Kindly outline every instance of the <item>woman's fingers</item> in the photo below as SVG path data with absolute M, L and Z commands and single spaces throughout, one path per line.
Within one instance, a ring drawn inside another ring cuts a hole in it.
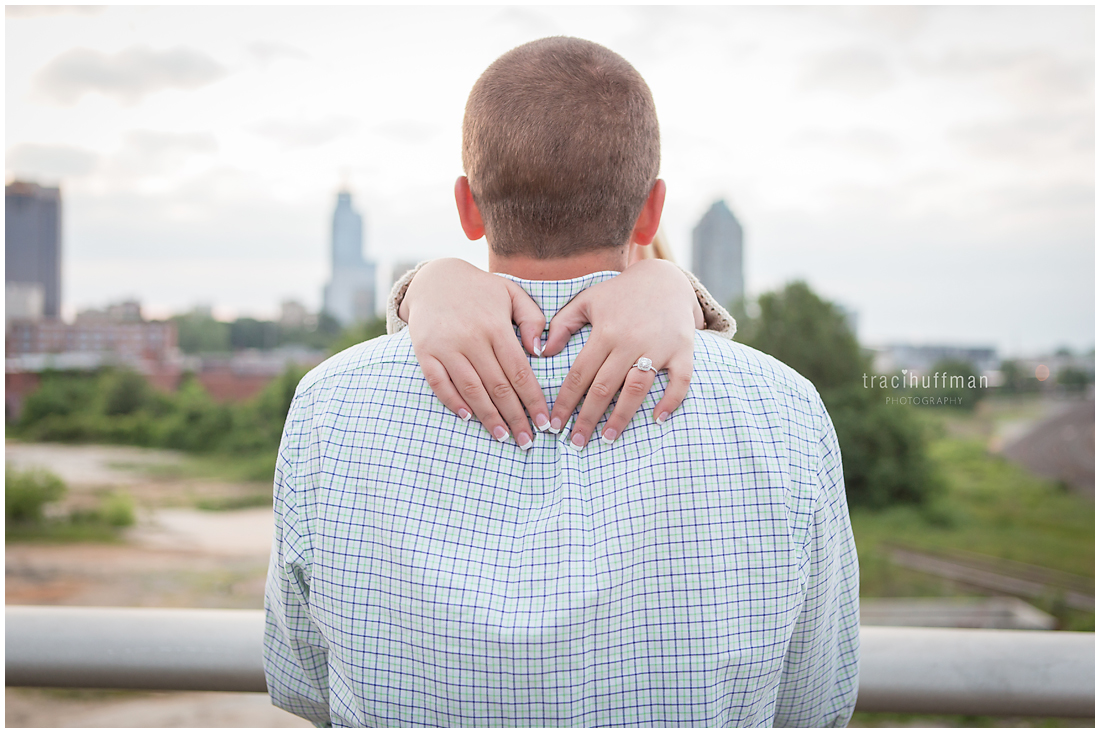
M 528 415 L 540 431 L 550 428 L 549 413 L 545 396 L 526 356 L 513 334 L 509 333 L 494 341 L 492 353 L 487 357 L 495 357 L 495 369 L 493 358 L 481 359 L 485 371 L 479 366 L 478 370 L 482 377 L 494 380 L 490 391 L 499 410 L 508 422 L 519 444 L 523 445 L 521 431 L 529 428 Z M 495 398 L 498 393 L 502 395 L 502 399 Z
M 648 394 L 656 378 L 656 373 L 651 370 L 645 370 L 630 368 L 627 374 L 614 409 L 605 424 L 600 434 L 600 439 L 607 443 L 615 441 L 623 432 L 638 411 Z
M 461 354 L 453 356 L 448 366 L 433 358 L 421 358 L 421 365 L 429 384 L 433 391 L 441 401 L 463 419 L 468 420 L 462 413 L 463 408 L 470 410 L 493 436 L 502 441 L 507 439 L 509 432 L 506 424 L 499 413 L 485 388 L 482 380 L 474 366 Z
M 589 288 L 559 311 L 551 321 L 545 354 L 551 354 L 562 348 L 572 334 L 588 323 L 592 322 L 592 333 L 566 378 L 551 415 L 551 422 L 564 424 L 583 395 L 584 402 L 572 435 L 583 446 L 617 391 L 625 388 L 604 430 L 612 440 L 618 437 L 629 423 L 631 414 L 645 401 L 645 392 L 637 392 L 644 386 L 648 391 L 656 374 L 630 369 L 639 357 L 648 357 L 656 369 L 668 368 L 670 382 L 653 417 L 663 420 L 677 409 L 686 396 L 691 375 L 695 328 L 702 324 L 702 313 L 693 287 L 681 271 L 669 262 L 646 260 L 632 265 L 619 275 Z
M 541 338 L 546 325 L 545 316 L 526 291 L 517 284 L 508 280 L 503 280 L 507 287 L 511 300 L 512 311 L 511 318 L 518 326 L 523 347 L 530 354 L 537 357 L 542 356 L 543 350 Z
M 536 416 L 536 423 L 549 427 L 548 411 L 543 394 L 521 348 L 512 335 L 509 348 L 501 348 L 499 352 L 488 348 L 468 358 L 459 353 L 451 354 L 446 365 L 434 356 L 421 359 L 421 366 L 430 387 L 443 404 L 465 421 L 475 415 L 493 437 L 504 443 L 511 434 L 520 448 L 528 449 L 533 443 L 534 435 L 524 407 Z M 516 395 L 531 394 L 533 384 L 536 396 L 525 405 Z
M 573 334 L 590 322 L 589 305 L 590 289 L 584 291 L 559 310 L 551 320 L 546 342 L 544 346 L 542 356 L 554 356 L 564 348 Z
M 534 339 L 544 331 L 545 316 L 526 292 L 513 282 L 482 271 L 463 261 L 450 259 L 430 262 L 415 275 L 407 290 L 401 308 L 406 317 L 414 350 L 434 393 L 450 409 L 461 417 L 464 411 L 477 417 L 495 438 L 504 441 L 512 434 L 520 447 L 529 448 L 535 436 L 524 410 L 528 409 L 536 424 L 549 427 L 549 412 L 544 394 L 516 337 L 512 321 L 518 322 L 528 349 L 535 350 Z
M 441 362 L 433 357 L 425 357 L 421 362 L 421 368 L 429 386 L 440 401 L 460 418 L 468 421 L 474 414 L 469 407 L 468 401 L 461 396 L 451 377 Z
M 523 404 L 517 395 L 517 391 L 529 391 L 531 383 L 538 385 L 513 334 L 510 348 L 501 348 L 499 352 L 491 347 L 483 351 L 471 354 L 469 358 L 484 389 L 487 393 L 504 424 L 505 432 L 502 436 L 496 425 L 489 429 L 495 437 L 503 442 L 509 434 L 513 436 L 517 445 L 525 449 L 531 446 L 534 434 Z M 515 353 L 523 363 L 523 369 L 515 367 Z M 500 360 L 511 365 L 511 371 L 506 374 Z M 537 400 L 544 402 L 541 411 L 545 414 L 546 408 L 540 389 Z M 539 410 L 537 405 L 533 408 L 538 414 Z M 509 350 L 516 352 L 509 356 Z
M 653 418 L 658 424 L 663 424 L 680 405 L 687 394 L 693 371 L 693 351 L 680 351 L 673 357 L 668 366 L 668 381 L 663 396 L 654 409 Z
M 614 423 L 609 420 L 604 429 L 605 442 L 612 442 L 621 432 L 644 400 L 653 382 L 653 372 L 633 369 L 629 361 L 613 355 L 606 360 L 593 380 L 580 411 L 571 431 L 570 444 L 577 449 L 583 448 L 593 436 L 596 425 L 605 413 L 616 393 L 620 394 L 614 415 L 617 419 Z
M 574 361 L 561 385 L 554 407 L 550 415 L 551 431 L 557 433 L 567 424 L 573 412 L 588 392 L 588 399 L 593 397 L 590 387 L 596 375 L 608 357 L 609 350 L 598 337 L 593 336 L 585 345 Z M 611 391 L 604 405 L 608 405 L 615 392 Z M 603 391 L 609 388 L 605 385 L 598 388 Z

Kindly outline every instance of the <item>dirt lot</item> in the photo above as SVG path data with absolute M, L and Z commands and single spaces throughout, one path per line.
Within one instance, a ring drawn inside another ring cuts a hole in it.
M 30 605 L 261 608 L 272 528 L 270 507 L 209 513 L 192 507 L 197 499 L 241 496 L 258 491 L 255 485 L 179 478 L 166 469 L 183 458 L 171 452 L 100 446 L 26 445 L 8 442 L 5 459 L 16 468 L 39 466 L 53 470 L 68 483 L 67 506 L 81 506 L 109 491 L 124 491 L 134 498 L 139 520 L 119 544 L 8 544 L 6 548 L 6 603 Z M 271 706 L 265 694 L 141 692 L 7 688 L 5 699 L 5 723 L 10 727 L 311 727 L 307 722 Z

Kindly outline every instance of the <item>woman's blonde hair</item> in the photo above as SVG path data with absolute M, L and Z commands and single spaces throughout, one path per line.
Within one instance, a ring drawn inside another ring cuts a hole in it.
M 650 245 L 642 247 L 639 251 L 639 255 L 641 259 L 660 259 L 675 262 L 670 249 L 665 240 L 663 232 L 659 230 Z

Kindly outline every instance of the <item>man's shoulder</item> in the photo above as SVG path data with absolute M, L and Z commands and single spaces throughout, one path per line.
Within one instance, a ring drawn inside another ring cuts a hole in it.
M 297 395 L 302 395 L 327 385 L 345 384 L 350 381 L 361 379 L 367 374 L 378 371 L 380 365 L 389 364 L 399 367 L 417 364 L 406 329 L 397 334 L 378 337 L 352 346 L 332 356 L 308 372 L 298 384 Z
M 711 331 L 697 333 L 694 359 L 695 363 L 693 381 L 704 382 L 715 387 L 722 385 L 729 389 L 757 395 L 766 394 L 779 399 L 814 405 L 820 403 L 820 396 L 812 383 L 788 365 L 771 356 L 751 347 L 719 336 Z

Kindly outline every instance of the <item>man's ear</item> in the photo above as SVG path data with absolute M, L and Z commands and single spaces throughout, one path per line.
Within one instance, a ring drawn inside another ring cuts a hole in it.
M 484 236 L 485 230 L 481 215 L 473 196 L 467 176 L 460 176 L 455 183 L 455 197 L 461 225 L 464 232 L 470 240 L 478 240 Z
M 641 245 L 647 245 L 651 244 L 657 233 L 665 199 L 666 189 L 665 182 L 661 179 L 657 179 L 652 187 L 632 232 L 631 242 Z

